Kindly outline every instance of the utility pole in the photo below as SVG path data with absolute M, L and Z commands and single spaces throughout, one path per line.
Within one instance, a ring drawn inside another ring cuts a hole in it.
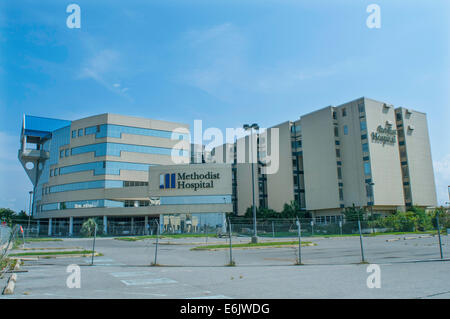
M 251 242 L 253 243 L 257 243 L 257 234 L 256 213 L 255 195 L 254 170 L 254 165 L 253 156 L 254 158 L 253 149 L 253 129 L 259 130 L 259 125 L 255 123 L 251 125 L 246 124 L 245 123 L 243 127 L 245 131 L 250 130 L 251 134 L 250 135 L 250 139 L 251 157 L 250 162 L 251 160 L 251 166 L 252 188 L 252 201 L 253 205 L 252 206 L 254 230 L 253 231 L 253 236 Z M 257 144 L 256 147 L 257 149 Z

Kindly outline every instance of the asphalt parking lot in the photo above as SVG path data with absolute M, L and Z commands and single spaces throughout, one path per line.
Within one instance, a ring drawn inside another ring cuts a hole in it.
M 233 257 L 237 267 L 224 266 L 229 262 L 229 251 L 225 249 L 213 251 L 190 251 L 192 247 L 208 244 L 227 243 L 227 239 L 203 238 L 161 239 L 158 253 L 157 268 L 149 265 L 154 261 L 155 239 L 132 242 L 116 240 L 109 238 L 97 238 L 96 250 L 104 255 L 94 258 L 94 266 L 90 266 L 91 257 L 41 259 L 26 261 L 18 278 L 14 295 L 0 297 L 5 298 L 295 298 L 450 298 L 450 261 L 441 261 L 437 237 L 413 235 L 387 236 L 364 237 L 364 251 L 367 262 L 380 265 L 381 288 L 367 288 L 368 264 L 361 264 L 359 237 L 324 238 L 304 239 L 313 242 L 315 246 L 302 247 L 302 266 L 296 266 L 297 247 L 243 249 L 233 249 Z M 92 239 L 66 239 L 60 242 L 44 242 L 28 243 L 27 247 L 76 247 L 92 249 Z M 72 264 L 80 265 L 81 275 L 81 288 L 67 288 L 66 281 L 68 277 L 67 266 Z M 444 257 L 450 257 L 450 236 L 442 236 Z M 233 238 L 233 243 L 248 242 L 248 238 Z

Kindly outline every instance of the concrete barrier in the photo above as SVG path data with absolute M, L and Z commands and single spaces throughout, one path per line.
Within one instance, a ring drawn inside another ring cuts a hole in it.
M 17 279 L 17 275 L 16 275 L 14 280 L 12 280 L 14 273 L 10 278 L 7 285 L 4 289 L 3 291 L 3 295 L 12 295 L 14 293 L 15 283 Z

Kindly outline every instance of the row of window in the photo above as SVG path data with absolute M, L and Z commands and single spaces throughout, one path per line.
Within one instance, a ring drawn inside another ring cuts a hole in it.
M 358 109 L 359 113 L 363 113 L 365 111 L 364 104 L 365 103 L 359 103 L 358 105 Z M 347 115 L 347 111 L 345 107 L 341 109 L 341 113 L 342 117 L 346 117 Z M 337 120 L 337 112 L 335 111 L 333 111 L 332 116 L 334 120 Z
M 190 136 L 186 133 L 180 133 L 169 131 L 151 129 L 141 128 L 126 126 L 111 124 L 103 124 L 84 128 L 85 129 L 72 130 L 72 138 L 81 137 L 87 135 L 96 134 L 96 138 L 112 137 L 117 138 L 121 138 L 123 133 L 135 135 L 151 136 L 171 139 L 182 140 L 188 140 Z
M 38 211 L 62 210 L 67 209 L 91 208 L 114 207 L 124 207 L 124 202 L 108 200 L 104 199 L 98 200 L 91 200 L 73 201 L 53 203 L 40 205 L 38 207 Z
M 107 161 L 99 161 L 97 162 L 93 162 L 78 164 L 52 169 L 50 169 L 50 177 L 55 176 L 68 174 L 86 171 L 93 171 L 95 175 L 120 175 L 120 170 L 126 170 L 147 171 L 152 164 L 146 164 L 125 162 Z
M 148 182 L 134 181 L 107 180 L 99 180 L 97 181 L 91 181 L 72 183 L 57 185 L 48 187 L 44 187 L 42 190 L 43 195 L 52 193 L 72 191 L 92 189 L 105 188 L 120 188 L 125 187 L 144 186 L 148 186 Z
M 202 196 L 179 196 L 169 197 L 153 198 L 149 201 L 145 200 L 134 200 L 116 201 L 103 199 L 95 200 L 72 201 L 44 204 L 38 206 L 38 211 L 62 210 L 67 209 L 92 208 L 126 207 L 137 207 L 148 206 L 152 204 L 161 205 L 185 205 L 208 204 L 231 204 L 232 200 L 231 195 L 206 195 Z
M 92 144 L 71 148 L 71 155 L 77 155 L 85 153 L 94 152 L 96 157 L 101 156 L 121 156 L 121 151 L 140 153 L 149 154 L 185 156 L 189 156 L 189 151 L 180 149 L 180 150 L 169 148 L 150 146 L 135 145 L 131 144 L 111 143 L 100 143 L 96 144 Z

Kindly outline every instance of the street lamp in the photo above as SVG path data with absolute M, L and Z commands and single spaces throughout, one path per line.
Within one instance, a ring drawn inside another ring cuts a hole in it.
M 30 198 L 29 211 L 28 226 L 28 232 L 29 234 L 30 224 L 30 220 L 32 213 L 32 197 L 33 191 L 29 191 Z
M 251 242 L 253 243 L 257 243 L 257 237 L 256 216 L 256 207 L 255 203 L 254 176 L 254 171 L 253 150 L 253 129 L 259 130 L 259 128 L 258 124 L 254 123 L 252 125 L 244 124 L 243 127 L 244 130 L 250 130 L 251 134 L 250 135 L 251 159 L 251 165 L 252 187 L 252 199 L 253 207 L 252 205 L 253 217 L 253 221 L 254 227 L 253 236 Z

